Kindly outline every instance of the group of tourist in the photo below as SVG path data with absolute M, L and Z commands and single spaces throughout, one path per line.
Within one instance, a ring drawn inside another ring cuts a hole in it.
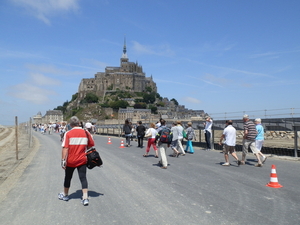
M 242 159 L 240 161 L 235 151 L 236 139 L 236 129 L 231 125 L 233 124 L 232 120 L 226 120 L 226 126 L 220 139 L 219 145 L 222 145 L 223 138 L 225 140 L 223 144 L 224 144 L 224 148 L 223 153 L 224 151 L 225 162 L 222 166 L 230 166 L 229 157 L 230 153 L 237 161 L 238 165 L 245 165 L 246 156 L 248 153 L 248 149 L 250 149 L 257 159 L 258 163 L 254 166 L 258 167 L 262 167 L 265 162 L 267 158 L 261 151 L 262 146 L 264 141 L 264 129 L 261 123 L 261 119 L 259 118 L 255 119 L 255 123 L 249 119 L 249 116 L 245 114 L 243 117 L 244 126 L 243 143 Z
M 89 205 L 88 192 L 88 184 L 86 176 L 86 156 L 85 154 L 86 148 L 94 146 L 95 143 L 91 134 L 92 130 L 92 126 L 87 122 L 84 126 L 75 115 L 70 121 L 70 129 L 65 125 L 67 131 L 62 140 L 62 154 L 61 167 L 65 170 L 64 187 L 63 192 L 58 194 L 58 199 L 66 201 L 70 200 L 68 194 L 74 170 L 77 169 L 81 183 L 83 195 L 81 201 L 84 206 Z M 165 119 L 161 119 L 155 124 L 151 122 L 150 127 L 147 131 L 140 120 L 135 128 L 137 136 L 138 147 L 143 147 L 143 141 L 144 137 L 148 138 L 146 153 L 142 156 L 148 157 L 152 145 L 156 158 L 160 158 L 159 163 L 162 169 L 167 169 L 168 163 L 166 153 L 167 148 L 170 147 L 173 151 L 173 157 L 183 156 L 188 152 L 192 154 L 194 153 L 192 142 L 195 137 L 195 133 L 191 122 L 188 122 L 188 126 L 185 130 L 180 121 L 173 123 L 172 128 L 167 128 Z M 236 159 L 238 165 L 244 165 L 249 147 L 256 157 L 258 162 L 255 166 L 261 168 L 267 157 L 261 153 L 264 137 L 264 130 L 261 124 L 261 119 L 257 118 L 255 121 L 256 125 L 250 120 L 248 115 L 243 115 L 244 126 L 243 147 L 242 158 L 240 161 L 235 151 L 236 139 L 236 130 L 232 125 L 232 120 L 227 120 L 224 130 L 219 142 L 220 145 L 224 144 L 224 152 L 225 162 L 222 166 L 230 166 L 229 153 Z M 211 150 L 211 129 L 213 121 L 207 116 L 205 124 L 205 137 L 207 145 L 207 150 Z M 132 124 L 126 119 L 123 128 L 123 132 L 126 138 L 126 146 L 130 147 L 130 139 L 132 135 Z M 167 133 L 171 138 L 170 142 L 166 142 L 162 141 L 161 136 Z M 185 138 L 187 140 L 185 151 L 182 145 L 182 140 Z
M 184 156 L 188 152 L 193 154 L 194 150 L 192 144 L 192 140 L 196 138 L 194 130 L 191 122 L 188 122 L 188 126 L 185 130 L 180 121 L 174 122 L 170 131 L 172 135 L 172 139 L 170 143 L 161 143 L 158 138 L 162 129 L 166 127 L 166 121 L 162 119 L 155 124 L 151 122 L 150 128 L 146 130 L 141 121 L 138 122 L 136 127 L 134 128 L 136 132 L 138 143 L 138 147 L 143 147 L 143 141 L 144 137 L 148 138 L 147 143 L 146 152 L 143 156 L 148 158 L 151 146 L 155 153 L 154 157 L 159 159 L 159 152 L 161 158 L 159 162 L 161 164 L 161 168 L 166 169 L 167 167 L 166 149 L 170 146 L 173 152 L 173 157 L 177 157 L 180 155 Z M 248 153 L 248 149 L 250 149 L 257 159 L 258 163 L 254 166 L 258 167 L 262 167 L 267 158 L 261 151 L 264 139 L 264 129 L 261 123 L 261 119 L 259 118 L 255 119 L 255 124 L 250 120 L 248 115 L 244 115 L 243 118 L 244 125 L 243 146 L 242 157 L 240 161 L 235 151 L 236 139 L 236 129 L 231 125 L 233 124 L 232 120 L 227 120 L 223 133 L 220 139 L 219 145 L 223 145 L 223 150 L 225 159 L 225 163 L 221 164 L 224 166 L 230 166 L 229 155 L 230 153 L 235 158 L 238 165 L 245 165 L 246 156 Z M 207 116 L 205 119 L 204 128 L 205 139 L 207 147 L 205 150 L 210 152 L 211 148 L 211 136 L 213 121 L 211 117 Z M 126 146 L 130 147 L 130 137 L 132 137 L 132 131 L 133 127 L 129 120 L 125 120 L 125 123 L 123 127 L 123 133 L 126 139 Z M 182 142 L 185 137 L 186 143 L 186 147 L 184 151 Z
M 138 121 L 135 129 L 138 143 L 137 147 L 143 148 L 143 142 L 145 137 L 148 138 L 147 142 L 146 153 L 142 156 L 147 157 L 149 156 L 151 145 L 155 153 L 154 157 L 159 159 L 159 152 L 161 157 L 160 164 L 161 164 L 161 168 L 166 169 L 167 167 L 166 148 L 171 147 L 173 151 L 173 157 L 177 157 L 181 154 L 183 157 L 187 151 L 193 155 L 194 151 L 192 144 L 192 140 L 195 138 L 195 134 L 191 121 L 187 124 L 188 126 L 186 130 L 182 127 L 181 121 L 178 121 L 173 124 L 171 129 L 168 128 L 172 137 L 172 140 L 170 140 L 170 143 L 162 143 L 158 137 L 160 136 L 163 129 L 166 128 L 166 122 L 163 118 L 155 124 L 151 122 L 149 129 L 145 128 L 141 121 Z M 122 134 L 125 135 L 126 147 L 130 147 L 130 141 L 132 136 L 132 132 L 133 126 L 127 118 L 123 126 L 123 130 Z M 187 143 L 185 151 L 182 144 L 184 137 L 184 132 L 186 135 L 186 139 Z

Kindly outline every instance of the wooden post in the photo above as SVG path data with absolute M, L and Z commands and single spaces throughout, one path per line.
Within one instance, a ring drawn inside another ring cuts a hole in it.
M 28 129 L 29 133 L 29 149 L 31 147 L 32 137 L 32 121 L 31 117 L 30 117 Z
M 18 119 L 16 115 L 15 118 L 15 133 L 16 147 L 16 160 L 18 160 Z

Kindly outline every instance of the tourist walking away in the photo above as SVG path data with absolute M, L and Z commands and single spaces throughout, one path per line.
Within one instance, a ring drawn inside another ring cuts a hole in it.
M 85 127 L 91 134 L 92 130 L 92 123 L 88 120 L 85 124 Z
M 157 130 L 158 133 L 156 139 L 158 142 L 158 146 L 160 154 L 161 159 L 159 162 L 159 164 L 163 165 L 160 167 L 163 169 L 167 169 L 168 164 L 166 155 L 166 151 L 169 146 L 170 146 L 170 142 L 164 141 L 163 143 L 162 139 L 163 135 L 164 137 L 168 134 L 171 134 L 171 130 L 166 126 L 166 121 L 163 119 L 160 120 L 161 125 Z
M 173 136 L 171 144 L 171 148 L 173 151 L 173 157 L 177 157 L 181 154 L 180 153 L 177 149 L 178 145 L 178 141 L 179 131 L 177 125 L 176 121 L 175 123 L 174 121 L 172 128 L 171 127 L 171 132 Z
M 156 146 L 156 141 L 155 139 L 158 133 L 156 129 L 155 130 L 155 125 L 156 124 L 152 123 L 151 122 L 150 127 L 147 131 L 145 135 L 145 137 L 148 137 L 147 147 L 146 150 L 146 154 L 142 155 L 145 157 L 148 157 L 149 155 L 150 150 L 151 146 L 153 147 L 155 154 L 155 158 L 158 158 L 158 150 Z
M 255 121 L 257 133 L 257 135 L 255 139 L 255 144 L 258 151 L 259 158 L 260 157 L 262 157 L 262 163 L 266 163 L 265 162 L 267 158 L 264 154 L 262 154 L 261 150 L 263 145 L 264 139 L 264 129 L 261 123 L 261 119 L 260 118 L 256 118 Z
M 225 163 L 221 165 L 223 166 L 230 166 L 229 157 L 229 153 L 237 160 L 237 164 L 239 165 L 241 164 L 237 156 L 235 151 L 236 139 L 236 130 L 232 125 L 232 120 L 228 120 L 227 122 L 226 120 L 226 125 L 227 125 L 224 130 L 219 142 L 219 145 L 223 145 L 222 144 L 223 139 L 225 139 L 224 146 L 224 151 Z
M 130 146 L 131 130 L 132 128 L 128 119 L 127 120 L 126 118 L 125 123 L 123 126 L 123 133 L 125 136 L 126 142 L 126 146 L 128 147 Z
M 258 151 L 255 145 L 255 140 L 257 133 L 255 124 L 251 121 L 250 120 L 248 115 L 246 113 L 243 117 L 244 125 L 243 148 L 241 165 L 244 165 L 245 163 L 246 156 L 248 152 L 249 147 L 253 153 L 256 157 L 258 161 L 258 164 L 254 165 L 257 167 L 262 167 L 262 163 L 258 154 Z
M 187 152 L 193 154 L 194 152 L 193 146 L 192 145 L 192 141 L 195 137 L 195 133 L 193 128 L 192 127 L 192 122 L 188 122 L 187 124 L 188 126 L 187 130 L 186 128 L 187 140 L 185 152 Z
M 181 155 L 184 156 L 185 154 L 185 153 L 184 149 L 182 145 L 182 141 L 184 137 L 183 136 L 183 130 L 184 130 L 182 126 L 181 121 L 177 121 L 178 136 L 178 140 L 177 151 L 179 147 L 179 149 L 180 149 L 182 153 Z
M 87 160 L 85 152 L 86 152 L 86 149 L 94 146 L 94 141 L 90 133 L 81 128 L 79 119 L 74 115 L 70 120 L 70 124 L 72 129 L 66 132 L 64 139 L 62 143 L 62 155 L 61 166 L 65 171 L 64 185 L 64 189 L 62 193 L 58 194 L 58 198 L 61 200 L 68 201 L 69 199 L 69 190 L 74 170 L 77 169 L 79 177 L 81 183 L 83 196 L 82 195 L 81 203 L 85 206 L 89 204 L 88 193 L 88 184 L 86 176 L 86 166 Z
M 145 128 L 143 124 L 142 126 L 142 121 L 140 121 L 139 120 L 138 125 L 136 129 L 138 142 L 138 147 L 143 148 L 143 141 L 145 134 L 146 128 Z
M 209 117 L 206 117 L 206 120 L 204 124 L 205 128 L 204 130 L 205 134 L 205 139 L 207 146 L 207 147 L 206 151 L 210 151 L 211 149 L 211 135 L 212 129 L 211 131 L 213 122 L 211 118 L 212 117 L 207 116 Z
M 67 130 L 66 123 L 67 122 L 62 122 L 61 127 L 60 125 L 59 129 L 60 139 L 61 137 L 60 141 L 63 141 L 64 137 L 65 134 Z

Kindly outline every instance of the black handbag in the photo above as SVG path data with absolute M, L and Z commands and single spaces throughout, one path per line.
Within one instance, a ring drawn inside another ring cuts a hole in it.
M 99 153 L 94 146 L 86 150 L 87 163 L 87 167 L 88 169 L 92 169 L 97 166 L 99 167 L 104 164 L 103 163 L 103 162 L 101 158 Z M 88 138 L 88 135 L 86 130 L 85 130 L 87 138 Z
M 94 148 L 96 147 L 92 147 L 90 148 L 86 151 L 87 161 L 87 167 L 88 169 L 92 169 L 97 166 L 99 167 L 104 164 L 103 163 L 103 162 L 98 151 Z

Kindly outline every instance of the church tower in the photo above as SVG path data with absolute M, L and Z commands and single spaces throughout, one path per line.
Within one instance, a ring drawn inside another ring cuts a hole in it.
M 120 67 L 123 68 L 124 68 L 125 65 L 123 65 L 128 63 L 127 51 L 126 48 L 126 39 L 124 36 L 124 43 L 123 52 L 122 56 L 120 60 L 121 62 Z

